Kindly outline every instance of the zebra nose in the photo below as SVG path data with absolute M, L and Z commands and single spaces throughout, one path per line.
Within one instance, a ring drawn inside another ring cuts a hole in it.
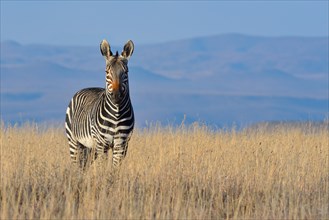
M 119 92 L 115 92 L 114 94 L 113 92 L 112 98 L 114 102 L 114 103 L 118 103 L 122 100 L 122 96 Z

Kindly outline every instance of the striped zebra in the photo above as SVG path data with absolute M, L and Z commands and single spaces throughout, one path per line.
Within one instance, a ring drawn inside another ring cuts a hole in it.
M 70 149 L 70 157 L 73 162 L 78 162 L 83 168 L 90 157 L 91 161 L 97 158 L 97 155 L 106 154 L 111 147 L 112 151 L 112 162 L 113 166 L 118 166 L 126 155 L 128 146 L 128 142 L 132 133 L 134 125 L 134 114 L 129 94 L 128 73 L 128 61 L 134 50 L 134 43 L 130 40 L 126 43 L 121 54 L 112 54 L 109 43 L 104 39 L 100 45 L 100 50 L 106 62 L 106 88 L 85 88 L 76 93 L 71 100 L 66 111 L 66 120 L 65 127 Z

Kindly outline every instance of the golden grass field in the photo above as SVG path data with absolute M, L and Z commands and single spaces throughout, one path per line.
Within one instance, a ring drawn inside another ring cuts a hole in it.
M 171 127 L 151 126 L 147 129 L 136 129 L 130 142 L 127 156 L 120 169 L 114 170 L 111 166 L 111 160 L 99 159 L 83 172 L 70 162 L 67 140 L 62 127 L 39 128 L 34 124 L 29 124 L 18 127 L 1 126 L 1 166 L 0 219 L 177 219 L 329 219 L 329 139 L 328 122 L 318 127 L 310 125 L 292 127 L 281 125 L 271 126 L 264 124 L 253 129 L 235 130 L 222 130 L 214 131 L 205 126 L 196 124 L 175 128 Z

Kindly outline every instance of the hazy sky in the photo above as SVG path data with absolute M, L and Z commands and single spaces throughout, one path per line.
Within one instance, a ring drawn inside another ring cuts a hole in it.
M 318 1 L 313 0 L 307 1 L 178 1 L 162 1 L 158 2 L 142 1 L 116 1 L 112 2 L 104 1 L 15 1 L 1 0 L 1 41 L 8 40 L 14 40 L 24 44 L 37 43 L 63 45 L 93 45 L 100 42 L 102 38 L 107 38 L 111 44 L 121 45 L 130 39 L 139 44 L 155 43 L 187 38 L 227 33 L 239 33 L 252 35 L 273 36 L 328 36 L 328 0 Z

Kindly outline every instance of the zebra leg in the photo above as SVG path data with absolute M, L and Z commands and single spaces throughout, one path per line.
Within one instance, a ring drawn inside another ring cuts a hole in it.
M 76 139 L 75 137 L 72 133 L 71 128 L 71 124 L 69 118 L 67 113 L 65 126 L 66 130 L 66 134 L 68 139 L 69 145 L 70 156 L 71 160 L 73 163 L 77 163 L 78 161 L 78 156 L 79 144 Z
M 95 160 L 98 156 L 103 157 L 104 153 L 105 155 L 106 149 L 102 143 L 97 143 L 95 151 Z
M 78 162 L 78 158 L 79 144 L 77 141 L 71 138 L 69 138 L 69 144 L 70 156 L 71 160 L 73 163 L 77 163 Z
M 69 131 L 67 134 L 68 139 L 69 143 L 70 151 L 70 157 L 72 162 L 74 163 L 78 163 L 81 165 L 79 166 L 83 168 L 86 166 L 91 149 L 88 148 L 83 145 L 77 141 L 69 130 Z
M 81 168 L 85 168 L 88 163 L 89 165 L 92 161 L 92 149 L 84 146 L 85 145 L 83 145 L 79 143 L 79 163 Z
M 120 137 L 118 138 L 114 137 L 114 143 L 112 159 L 112 163 L 114 167 L 118 167 L 121 163 L 125 156 L 126 156 L 128 147 L 128 140 L 126 140 Z

